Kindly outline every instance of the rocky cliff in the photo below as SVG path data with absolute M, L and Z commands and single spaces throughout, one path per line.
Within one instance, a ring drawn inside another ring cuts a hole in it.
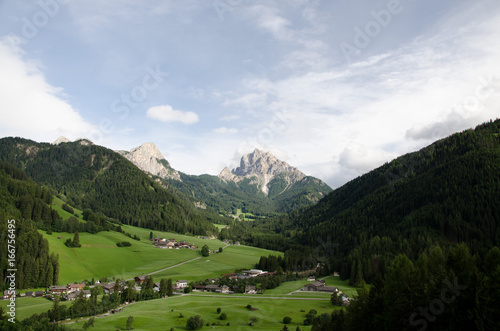
M 269 193 L 269 185 L 276 176 L 281 175 L 281 179 L 286 182 L 286 186 L 283 191 L 292 185 L 306 178 L 306 175 L 296 168 L 291 166 L 285 162 L 278 159 L 272 154 L 268 152 L 264 152 L 256 148 L 254 152 L 244 155 L 241 159 L 239 167 L 231 171 L 226 166 L 218 177 L 224 181 L 232 181 L 236 183 L 240 182 L 245 178 L 252 178 L 251 184 L 256 184 L 261 191 L 268 196 Z
M 142 170 L 153 175 L 168 179 L 181 180 L 179 172 L 173 169 L 168 162 L 163 156 L 155 144 L 151 143 L 146 143 L 138 147 L 134 148 L 129 152 L 123 151 L 117 151 L 122 155 Z

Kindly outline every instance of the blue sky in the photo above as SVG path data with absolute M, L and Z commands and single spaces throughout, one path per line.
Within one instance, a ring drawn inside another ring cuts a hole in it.
M 218 0 L 194 1 L 58 0 L 22 1 L 0 0 L 0 136 L 19 136 L 39 141 L 52 142 L 62 135 L 72 139 L 86 137 L 98 144 L 114 149 L 129 150 L 146 142 L 154 142 L 174 168 L 189 174 L 217 174 L 226 166 L 234 168 L 243 154 L 258 148 L 269 151 L 309 175 L 319 177 L 334 188 L 400 155 L 416 150 L 450 134 L 500 116 L 500 2 L 491 0 L 466 1 L 454 0 L 319 1 L 295 0 L 282 1 Z

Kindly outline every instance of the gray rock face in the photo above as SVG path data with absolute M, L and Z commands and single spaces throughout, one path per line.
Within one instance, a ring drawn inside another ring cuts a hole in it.
M 70 140 L 63 136 L 60 136 L 57 140 L 52 143 L 52 145 L 58 145 L 62 143 L 69 143 L 70 141 Z
M 260 190 L 267 195 L 269 193 L 269 189 L 268 185 L 275 176 L 283 174 L 288 186 L 300 181 L 306 177 L 306 175 L 296 168 L 291 166 L 285 162 L 278 159 L 272 154 L 268 152 L 264 152 L 256 148 L 253 153 L 243 155 L 240 162 L 240 166 L 231 171 L 226 167 L 218 176 L 221 180 L 230 181 L 237 183 L 246 178 L 254 178 L 253 184 L 257 184 Z
M 167 178 L 181 181 L 180 174 L 169 165 L 168 161 L 163 156 L 155 144 L 151 143 L 146 143 L 133 149 L 129 152 L 121 151 L 117 151 L 122 155 L 143 171 L 162 178 Z

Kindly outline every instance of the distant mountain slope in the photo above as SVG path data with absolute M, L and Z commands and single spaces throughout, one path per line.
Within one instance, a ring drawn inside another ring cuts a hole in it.
M 272 221 L 241 224 L 231 228 L 226 234 L 238 236 L 243 240 L 263 247 L 284 249 L 300 244 L 314 251 L 311 257 L 318 261 L 328 262 L 333 270 L 341 270 L 344 277 L 354 277 L 356 270 L 362 268 L 364 278 L 370 280 L 385 267 L 385 263 L 399 253 L 403 253 L 412 258 L 416 258 L 421 250 L 437 243 L 444 245 L 453 243 L 466 242 L 474 253 L 484 254 L 493 246 L 500 244 L 500 120 L 478 126 L 475 130 L 468 130 L 441 140 L 417 152 L 402 156 L 348 183 L 332 192 L 313 207 L 294 212 L 288 216 Z
M 99 211 L 126 224 L 184 233 L 189 232 L 195 234 L 215 233 L 217 231 L 208 219 L 216 220 L 218 216 L 198 209 L 182 195 L 166 189 L 116 152 L 83 140 L 55 145 L 40 143 L 20 138 L 2 138 L 0 142 L 0 159 L 22 168 L 33 180 L 50 186 L 65 196 L 71 204 L 80 208 L 90 208 L 95 211 Z
M 235 214 L 239 208 L 244 213 L 249 213 L 259 217 L 268 217 L 289 212 L 295 209 L 313 205 L 331 191 L 330 187 L 319 179 L 307 176 L 299 170 L 278 159 L 270 153 L 266 153 L 256 149 L 253 153 L 242 155 L 240 166 L 232 171 L 225 167 L 217 177 L 208 175 L 196 176 L 181 175 L 182 183 L 169 180 L 170 184 L 176 187 L 187 195 L 199 200 L 222 214 Z

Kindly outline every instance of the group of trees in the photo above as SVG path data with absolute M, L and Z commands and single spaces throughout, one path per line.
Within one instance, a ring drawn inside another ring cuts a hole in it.
M 64 244 L 68 247 L 73 248 L 77 248 L 81 247 L 80 241 L 79 238 L 79 233 L 77 230 L 74 235 L 74 237 L 72 241 L 69 237 Z
M 29 180 L 22 171 L 4 162 L 0 162 L 0 233 L 5 234 L 0 237 L 0 251 L 6 253 L 0 255 L 0 270 L 4 280 L 8 274 L 7 269 L 17 269 L 16 278 L 16 289 L 44 287 L 58 283 L 59 267 L 58 256 L 50 253 L 48 241 L 38 232 L 34 223 L 24 219 L 23 214 L 29 210 L 22 210 L 20 201 L 24 198 L 39 202 L 38 206 L 42 206 L 41 211 L 45 210 L 47 215 L 52 215 L 49 205 L 51 198 L 50 192 Z M 8 237 L 8 222 L 14 219 L 12 232 L 13 238 Z M 12 251 L 15 247 L 15 260 L 13 266 L 7 253 Z M 7 287 L 5 281 L 0 287 L 2 291 Z
M 369 287 L 362 281 L 356 300 L 352 301 L 346 310 L 335 310 L 331 315 L 327 314 L 320 319 L 313 321 L 314 326 L 312 330 L 476 330 L 500 330 L 500 305 L 498 301 L 500 294 L 500 249 L 494 247 L 483 257 L 472 255 L 467 244 L 460 244 L 449 248 L 433 247 L 422 252 L 414 262 L 404 254 L 398 255 L 389 265 L 384 276 L 376 279 Z

